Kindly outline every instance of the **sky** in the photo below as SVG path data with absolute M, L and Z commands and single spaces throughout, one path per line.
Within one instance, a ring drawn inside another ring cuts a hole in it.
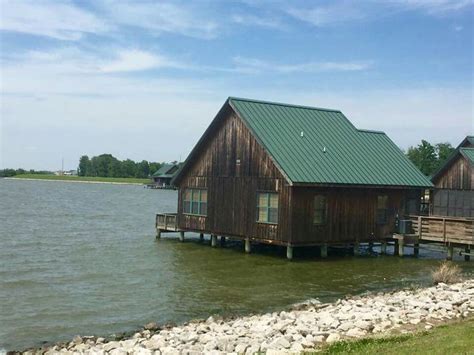
M 473 101 L 473 28 L 474 0 L 457 0 L 259 1 L 252 0 L 232 1 L 47 1 L 0 0 L 0 168 L 15 168 L 59 170 L 64 158 L 64 169 L 76 169 L 80 156 L 110 153 L 120 159 L 159 161 L 184 160 L 227 98 L 233 96 L 339 109 L 359 128 L 385 131 L 398 146 L 405 149 L 425 139 L 433 143 L 450 142 L 456 146 L 465 136 L 474 132 Z

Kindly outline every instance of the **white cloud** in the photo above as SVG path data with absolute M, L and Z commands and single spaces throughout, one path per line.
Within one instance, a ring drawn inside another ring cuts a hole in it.
M 408 9 L 417 10 L 423 10 L 431 14 L 441 14 L 449 12 L 461 10 L 474 4 L 474 0 L 389 0 L 389 2 L 399 5 Z
M 245 14 L 235 14 L 231 16 L 232 22 L 242 25 L 247 26 L 251 26 L 267 28 L 274 29 L 283 29 L 287 26 L 283 24 L 279 18 L 268 16 L 260 16 Z
M 382 16 L 389 16 L 402 11 L 417 11 L 436 16 L 447 15 L 454 12 L 463 10 L 473 5 L 474 0 L 362 0 L 358 2 L 343 0 L 333 1 L 330 5 L 320 6 L 312 6 L 308 7 L 307 5 L 299 6 L 294 5 L 290 6 L 284 5 L 280 7 L 281 11 L 285 12 L 292 17 L 310 24 L 317 27 L 323 27 L 355 22 L 360 21 L 370 21 L 378 19 Z
M 343 2 L 328 6 L 318 6 L 310 8 L 297 8 L 291 7 L 286 10 L 287 13 L 295 18 L 308 23 L 317 27 L 343 23 L 353 21 L 364 19 L 367 15 L 359 6 L 350 4 Z
M 458 32 L 462 31 L 464 27 L 461 25 L 455 25 L 454 27 L 453 25 L 453 30 L 457 32 Z
M 162 56 L 139 50 L 126 50 L 118 53 L 118 58 L 108 63 L 104 64 L 99 67 L 101 72 L 108 73 L 118 72 L 137 71 L 158 68 L 184 68 L 185 66 Z
M 217 36 L 219 27 L 217 21 L 213 19 L 204 6 L 199 4 L 181 3 L 183 4 L 150 1 L 140 2 L 94 2 L 96 12 L 87 11 L 68 0 L 21 1 L 5 0 L 1 2 L 0 30 L 12 31 L 53 38 L 61 40 L 80 40 L 85 33 L 103 34 L 114 36 L 116 29 L 122 30 L 127 26 L 141 29 L 153 35 L 158 35 L 164 32 L 173 33 L 199 38 L 213 38 Z
M 326 72 L 349 71 L 360 71 L 369 69 L 372 65 L 372 61 L 358 62 L 354 61 L 344 62 L 334 62 L 330 61 L 316 62 L 309 62 L 294 64 L 279 64 L 258 59 L 241 57 L 235 57 L 233 60 L 236 65 L 236 68 L 242 72 L 252 73 L 265 72 L 291 73 L 304 72 Z
M 192 37 L 201 38 L 214 38 L 217 34 L 219 27 L 216 21 L 209 19 L 202 6 L 198 3 L 193 5 L 188 3 L 181 4 L 160 2 L 120 2 L 108 2 L 105 10 L 111 21 L 123 26 L 129 26 L 144 29 L 153 34 L 158 35 L 163 32 L 176 33 Z
M 18 32 L 50 37 L 61 40 L 78 40 L 82 37 L 84 33 L 99 33 L 108 30 L 108 25 L 102 20 L 93 14 L 77 7 L 67 1 L 63 2 L 59 1 L 18 1 L 6 0 L 1 2 L 0 29 L 2 30 Z
M 175 68 L 184 69 L 188 68 L 186 65 L 161 54 L 135 49 L 111 49 L 87 52 L 74 47 L 64 47 L 51 51 L 30 51 L 22 55 L 18 55 L 11 57 L 9 61 L 5 60 L 2 64 L 5 68 L 24 67 L 41 67 L 45 70 L 48 69 L 57 74 L 75 75 L 80 74 L 86 75 L 102 73 L 106 74 L 122 72 L 131 72 L 152 69 Z

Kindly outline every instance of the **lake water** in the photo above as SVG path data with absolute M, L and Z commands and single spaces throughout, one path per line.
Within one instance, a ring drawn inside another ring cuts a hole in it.
M 175 211 L 177 199 L 176 191 L 145 189 L 141 186 L 10 180 L 0 179 L 0 349 L 20 349 L 53 341 L 69 340 L 75 335 L 106 335 L 135 329 L 150 321 L 178 323 L 215 314 L 227 315 L 271 311 L 308 298 L 316 298 L 327 301 L 349 294 L 429 283 L 431 268 L 438 264 L 444 254 L 423 249 L 419 258 L 369 255 L 364 257 L 334 256 L 321 261 L 312 250 L 304 253 L 295 249 L 295 260 L 287 262 L 283 247 L 259 247 L 250 255 L 245 255 L 241 243 L 230 243 L 224 248 L 211 248 L 208 243 L 200 244 L 196 236 L 187 235 L 185 243 L 177 242 L 176 235 L 167 234 L 159 242 L 155 241 L 154 220 L 156 212 Z M 474 263 L 459 262 L 466 272 L 474 273 Z

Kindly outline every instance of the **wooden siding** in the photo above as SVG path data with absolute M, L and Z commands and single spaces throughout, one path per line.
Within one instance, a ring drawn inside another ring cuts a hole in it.
M 294 187 L 293 192 L 293 220 L 292 243 L 296 245 L 300 244 L 341 243 L 355 241 L 368 241 L 383 238 L 394 232 L 396 214 L 403 215 L 405 205 L 411 197 L 419 207 L 420 195 L 421 191 L 416 190 L 361 188 L 326 188 Z M 324 194 L 327 199 L 327 222 L 323 225 L 313 225 L 314 205 L 314 197 L 318 194 Z M 382 225 L 376 224 L 377 204 L 377 195 L 388 195 L 388 218 L 386 223 Z
M 459 154 L 455 161 L 440 174 L 433 182 L 437 188 L 447 189 L 451 189 L 474 190 L 474 169 L 470 163 L 460 154 Z
M 209 139 L 201 148 L 195 161 L 190 162 L 178 184 L 180 190 L 178 203 L 179 221 L 179 227 L 185 230 L 191 230 L 222 235 L 263 240 L 271 243 L 284 244 L 288 242 L 290 237 L 290 222 L 291 190 L 284 178 L 275 166 L 269 156 L 259 144 L 245 125 L 230 108 L 220 113 L 225 116 L 215 122 L 215 126 L 210 129 Z M 256 200 L 258 191 L 274 191 L 279 193 L 279 210 L 278 225 L 261 223 L 257 222 Z M 191 187 L 206 188 L 208 192 L 208 209 L 206 217 L 187 215 L 182 213 L 182 205 L 185 189 Z

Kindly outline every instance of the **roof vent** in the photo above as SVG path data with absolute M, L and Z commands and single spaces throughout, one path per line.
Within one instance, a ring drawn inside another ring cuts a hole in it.
M 326 153 L 327 151 L 326 147 L 324 146 L 322 151 L 324 152 L 322 153 Z
M 304 135 L 304 133 L 305 132 L 301 131 L 300 135 L 303 139 Z

